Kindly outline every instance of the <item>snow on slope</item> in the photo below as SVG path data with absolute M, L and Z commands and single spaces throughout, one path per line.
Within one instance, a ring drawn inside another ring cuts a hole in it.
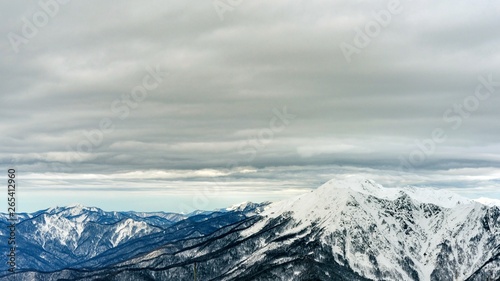
M 307 221 L 341 215 L 341 212 L 351 199 L 367 196 L 371 196 L 392 201 L 402 196 L 407 195 L 413 200 L 419 203 L 430 203 L 445 208 L 452 208 L 458 205 L 463 205 L 474 204 L 475 202 L 448 191 L 429 188 L 417 188 L 413 187 L 399 188 L 386 188 L 376 183 L 372 180 L 364 179 L 356 177 L 350 177 L 343 180 L 332 180 L 307 194 L 301 195 L 291 199 L 274 203 L 265 208 L 267 212 L 262 215 L 269 215 L 273 217 L 286 211 L 293 210 L 295 218 L 306 219 Z M 353 205 L 358 203 L 351 202 Z
M 298 223 L 283 236 L 316 225 L 324 231 L 321 242 L 331 246 L 341 265 L 345 260 L 357 273 L 372 279 L 381 279 L 381 273 L 386 280 L 414 280 L 416 275 L 420 280 L 429 280 L 439 278 L 454 280 L 463 280 L 472 273 L 490 257 L 489 252 L 500 243 L 499 223 L 498 218 L 487 222 L 488 207 L 447 191 L 428 188 L 385 188 L 370 180 L 351 177 L 341 181 L 330 181 L 310 193 L 269 205 L 261 215 L 270 218 L 281 216 L 291 211 L 293 217 Z M 266 225 L 264 220 L 241 234 L 248 235 L 257 231 Z M 447 263 L 451 269 L 443 272 L 439 271 L 442 263 Z
M 365 194 L 374 196 L 378 198 L 393 200 L 399 197 L 403 193 L 405 193 L 415 200 L 421 203 L 430 203 L 447 208 L 451 208 L 459 204 L 469 204 L 473 202 L 469 199 L 461 196 L 447 190 L 423 187 L 415 187 L 409 186 L 402 188 L 386 188 L 376 183 L 372 180 L 365 179 L 353 176 L 355 177 L 349 177 L 342 181 L 334 180 L 329 181 L 319 188 L 327 191 L 330 188 L 345 188 Z
M 341 181 L 330 181 L 309 193 L 284 201 L 259 206 L 255 216 L 244 222 L 233 225 L 206 238 L 182 239 L 175 246 L 170 243 L 144 255 L 139 255 L 125 261 L 117 266 L 119 273 L 124 268 L 131 268 L 129 277 L 115 280 L 141 280 L 133 272 L 152 269 L 149 280 L 179 280 L 186 275 L 186 265 L 194 261 L 199 262 L 200 268 L 209 268 L 204 280 L 249 280 L 250 274 L 268 269 L 270 276 L 281 278 L 257 280 L 330 280 L 317 278 L 322 273 L 340 273 L 347 280 L 356 280 L 360 276 L 373 280 L 450 280 L 463 281 L 474 273 L 476 277 L 470 281 L 500 280 L 500 263 L 491 261 L 500 242 L 500 208 L 490 207 L 444 191 L 427 188 L 385 188 L 370 180 L 351 177 Z M 107 225 L 112 227 L 98 235 L 84 231 L 89 239 L 79 239 L 80 244 L 92 246 L 97 235 L 104 244 L 115 246 L 131 236 L 141 236 L 141 229 L 147 226 L 128 217 Z M 73 206 L 74 210 L 54 209 L 49 225 L 70 230 L 69 222 L 85 222 L 93 213 L 80 206 Z M 245 202 L 226 209 L 244 211 L 258 204 Z M 108 280 L 116 271 L 100 276 L 99 280 Z M 71 280 L 69 272 L 54 275 Z M 80 280 L 98 280 L 90 277 L 85 273 Z M 103 213 L 98 216 L 108 222 L 107 214 Z M 198 223 L 194 221 L 193 230 L 198 233 Z M 94 252 L 86 253 L 88 257 L 96 256 Z
M 97 225 L 97 218 L 105 218 L 103 210 L 93 207 L 86 207 L 79 204 L 75 204 L 67 207 L 57 207 L 48 209 L 28 223 L 31 224 L 27 230 L 32 233 L 32 239 L 47 250 L 45 245 L 57 246 L 58 243 L 72 251 L 81 246 L 81 239 L 85 240 L 89 235 L 96 239 L 109 239 L 109 243 L 114 247 L 135 237 L 143 236 L 161 230 L 141 221 L 135 221 L 129 218 L 118 220 L 118 216 L 115 220 L 101 223 L 101 227 L 88 227 Z M 92 235 L 84 231 L 90 231 L 94 231 L 99 228 L 99 232 Z
M 496 199 L 481 197 L 482 198 L 474 199 L 474 201 L 475 201 L 488 206 L 499 206 L 500 208 L 500 199 Z
M 145 222 L 137 222 L 131 219 L 127 219 L 120 222 L 116 225 L 115 231 L 111 237 L 111 242 L 114 247 L 125 241 L 127 241 L 135 236 L 144 236 L 151 233 L 152 231 Z

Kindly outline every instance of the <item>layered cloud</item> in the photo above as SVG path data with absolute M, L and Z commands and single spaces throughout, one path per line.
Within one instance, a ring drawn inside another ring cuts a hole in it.
M 194 5 L 180 1 L 153 2 L 47 1 L 36 3 L 4 3 L 2 7 L 0 78 L 1 112 L 0 160 L 3 166 L 15 166 L 26 175 L 39 175 L 26 180 L 25 189 L 55 188 L 59 186 L 42 176 L 58 175 L 69 189 L 90 190 L 96 186 L 119 190 L 143 189 L 148 190 L 184 188 L 180 182 L 199 181 L 198 171 L 213 171 L 217 177 L 229 177 L 235 193 L 242 178 L 230 176 L 243 169 L 257 169 L 259 177 L 246 180 L 244 186 L 254 185 L 264 192 L 267 181 L 284 190 L 310 188 L 326 179 L 324 169 L 329 169 L 328 176 L 344 173 L 341 167 L 379 171 L 387 175 L 385 182 L 421 184 L 425 182 L 442 187 L 472 188 L 468 179 L 489 178 L 478 183 L 489 190 L 483 195 L 500 196 L 492 191 L 499 170 L 500 106 L 500 39 L 492 32 L 500 26 L 500 4 L 490 1 L 470 3 L 415 1 L 208 1 Z M 285 171 L 300 174 L 291 185 L 277 172 L 291 175 Z M 166 175 L 185 174 L 174 180 Z M 342 46 L 350 46 L 352 53 L 346 53 Z M 160 181 L 153 179 L 152 174 L 162 175 Z M 458 171 L 461 177 L 448 176 Z

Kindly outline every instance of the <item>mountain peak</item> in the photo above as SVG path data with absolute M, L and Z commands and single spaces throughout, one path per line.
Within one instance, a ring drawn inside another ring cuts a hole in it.
M 491 245 L 498 245 L 498 242 L 491 243 L 488 239 L 497 239 L 493 230 L 499 223 L 496 209 L 489 209 L 475 202 L 447 190 L 425 187 L 384 187 L 372 180 L 355 176 L 331 180 L 311 192 L 292 199 L 271 204 L 263 214 L 270 221 L 279 221 L 275 218 L 289 218 L 292 222 L 286 233 L 287 237 L 294 237 L 289 233 L 301 234 L 317 230 L 321 239 L 338 254 L 340 263 L 349 265 L 362 275 L 372 280 L 466 280 L 455 277 L 470 276 L 472 267 L 479 267 L 487 262 L 489 255 Z M 455 264 L 454 268 L 463 267 L 456 276 L 442 271 L 443 264 Z M 255 229 L 244 232 L 244 235 L 259 232 L 266 223 L 259 223 Z M 464 251 L 471 251 L 468 255 L 456 260 L 455 256 L 464 255 Z M 476 260 L 477 252 L 481 256 L 481 260 Z M 381 270 L 387 273 L 380 274 Z
M 475 199 L 473 200 L 480 203 L 484 205 L 492 207 L 492 206 L 496 206 L 500 207 L 500 201 L 499 199 L 495 199 L 491 198 L 481 197 L 482 198 Z
M 100 213 L 102 210 L 98 208 L 94 207 L 88 207 L 78 203 L 74 203 L 76 204 L 71 204 L 66 206 L 60 207 L 61 206 L 52 207 L 42 211 L 36 213 L 58 214 L 65 217 L 73 217 L 81 215 L 90 212 L 96 212 Z
M 319 193 L 334 191 L 338 189 L 346 189 L 365 194 L 366 195 L 370 195 L 381 198 L 385 198 L 387 192 L 392 193 L 392 190 L 384 188 L 372 180 L 364 178 L 351 176 L 341 180 L 335 179 L 329 181 L 324 184 L 317 189 L 317 192 L 321 192 Z
M 382 199 L 393 200 L 406 195 L 413 200 L 422 203 L 429 203 L 447 208 L 452 208 L 459 204 L 472 204 L 473 201 L 450 191 L 428 187 L 416 187 L 412 186 L 400 187 L 384 187 L 373 180 L 363 178 L 355 176 L 351 176 L 344 179 L 335 179 L 329 181 L 317 189 L 318 193 L 331 192 L 340 189 L 347 189 L 355 192 L 373 196 Z
M 86 208 L 85 206 L 79 203 L 72 203 L 74 204 L 70 204 L 65 207 L 70 208 L 82 208 L 80 209 Z
M 367 201 L 371 201 L 366 197 L 373 197 L 384 200 L 394 201 L 398 204 L 405 202 L 411 203 L 410 205 L 417 205 L 420 203 L 433 204 L 445 208 L 453 208 L 459 205 L 466 205 L 473 204 L 473 201 L 446 190 L 442 190 L 424 187 L 394 187 L 388 188 L 381 185 L 372 180 L 356 176 L 352 176 L 341 179 L 334 179 L 327 182 L 318 188 L 295 198 L 274 203 L 270 205 L 266 208 L 266 215 L 277 216 L 285 212 L 292 210 L 297 218 L 304 221 L 309 219 L 309 221 L 338 215 L 351 206 L 356 206 L 365 205 Z
M 68 211 L 73 214 L 80 214 L 85 211 L 96 212 L 100 211 L 100 209 L 95 207 L 91 207 L 85 206 L 79 203 L 75 203 L 67 206 L 64 209 Z
M 500 224 L 498 208 L 489 208 L 444 190 L 416 187 L 386 188 L 372 180 L 356 177 L 347 177 L 340 180 L 333 180 L 312 191 L 292 199 L 269 204 L 246 202 L 190 219 L 181 215 L 174 222 L 168 213 L 106 212 L 96 208 L 97 212 L 80 204 L 53 208 L 52 213 L 29 217 L 18 226 L 34 244 L 26 252 L 32 253 L 35 258 L 20 266 L 31 270 L 17 274 L 18 280 L 76 280 L 106 280 L 110 279 L 131 280 L 176 280 L 186 275 L 186 265 L 197 263 L 200 269 L 200 279 L 246 280 L 250 278 L 267 280 L 270 275 L 286 280 L 483 280 L 500 278 L 496 247 L 500 244 L 498 233 Z M 438 207 L 444 204 L 456 204 L 451 208 Z M 421 204 L 431 200 L 438 204 Z M 6 280 L 0 273 L 0 280 Z

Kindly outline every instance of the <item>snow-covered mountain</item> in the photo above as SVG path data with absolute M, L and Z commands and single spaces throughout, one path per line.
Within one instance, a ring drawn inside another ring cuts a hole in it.
M 237 204 L 233 205 L 223 210 L 228 211 L 237 211 L 244 212 L 248 215 L 258 214 L 262 212 L 265 208 L 267 205 L 271 204 L 271 202 L 257 203 L 250 202 L 246 201 L 248 202 L 244 202 Z
M 330 181 L 313 192 L 294 199 L 277 203 L 261 214 L 269 219 L 279 217 L 293 210 L 292 218 L 299 223 L 288 231 L 297 233 L 306 229 L 311 225 L 315 225 L 322 230 L 320 238 L 321 243 L 332 247 L 335 259 L 340 264 L 347 265 L 361 276 L 375 280 L 465 280 L 489 260 L 500 243 L 500 210 L 495 207 L 491 208 L 448 192 L 423 188 L 385 188 L 369 180 L 351 178 L 343 181 Z M 485 274 L 500 278 L 500 267 L 496 267 L 497 273 L 491 272 Z
M 488 206 L 441 190 L 406 187 L 402 188 L 385 188 L 372 181 L 353 177 L 340 181 L 330 181 L 309 193 L 287 200 L 270 204 L 258 205 L 247 203 L 236 205 L 223 211 L 186 218 L 160 230 L 136 227 L 150 233 L 136 232 L 141 237 L 113 246 L 104 254 L 78 264 L 86 270 L 66 269 L 48 273 L 32 270 L 16 274 L 17 280 L 193 280 L 195 269 L 198 280 L 435 280 L 500 280 L 500 209 L 496 206 Z M 54 240 L 65 240 L 55 235 Z M 74 226 L 76 234 L 81 230 Z M 128 229 L 134 229 L 133 223 Z
M 228 212 L 206 212 L 202 215 L 191 214 L 187 215 L 161 212 L 107 212 L 95 207 L 86 207 L 78 204 L 66 207 L 55 207 L 29 214 L 24 213 L 18 215 L 19 220 L 17 224 L 17 267 L 19 271 L 26 270 L 51 271 L 69 268 L 99 267 L 125 260 L 136 254 L 145 252 L 156 247 L 164 241 L 170 239 L 185 238 L 204 235 L 206 231 L 211 231 L 231 222 L 235 217 L 221 219 Z M 0 239 L 7 241 L 9 234 L 7 214 L 0 214 Z M 0 264 L 1 270 L 6 273 L 8 264 Z M 6 252 L 8 244 L 0 244 L 0 248 Z M 221 218 L 219 222 L 212 220 L 217 217 Z

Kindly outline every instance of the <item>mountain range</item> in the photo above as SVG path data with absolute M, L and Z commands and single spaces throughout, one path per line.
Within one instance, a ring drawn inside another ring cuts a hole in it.
M 1 280 L 206 280 L 441 280 L 500 280 L 500 210 L 494 201 L 473 201 L 450 192 L 428 188 L 405 187 L 401 188 L 385 188 L 371 180 L 351 176 L 342 180 L 332 180 L 306 194 L 279 202 L 258 204 L 249 202 L 228 208 L 209 212 L 195 212 L 187 215 L 170 213 L 106 212 L 97 208 L 78 205 L 48 209 L 29 214 L 19 214 L 17 250 L 18 271 L 13 275 L 7 275 L 7 265 L 3 262 Z M 0 235 L 5 242 L 8 234 L 6 214 L 0 216 Z M 7 245 L 1 244 L 2 251 L 7 252 Z

